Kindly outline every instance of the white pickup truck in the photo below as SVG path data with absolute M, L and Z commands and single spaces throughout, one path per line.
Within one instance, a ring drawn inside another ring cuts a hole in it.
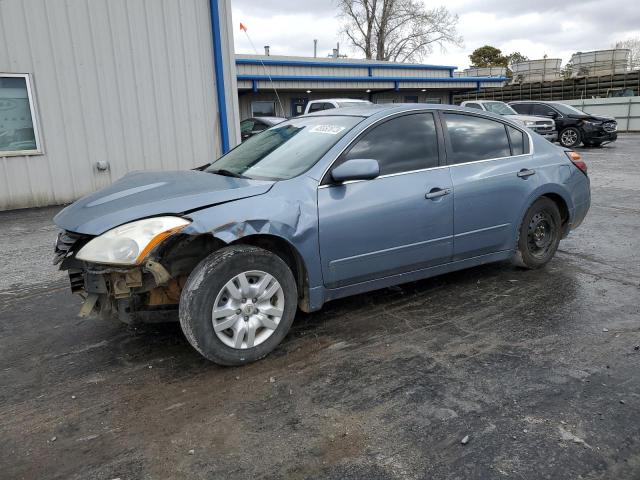
M 554 119 L 543 117 L 518 114 L 513 108 L 504 102 L 491 100 L 472 100 L 461 102 L 461 107 L 474 108 L 506 116 L 518 122 L 552 142 L 557 141 L 558 137 Z

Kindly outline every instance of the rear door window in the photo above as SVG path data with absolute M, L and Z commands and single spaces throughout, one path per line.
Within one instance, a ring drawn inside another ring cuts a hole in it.
M 511 152 L 506 129 L 503 123 L 477 116 L 452 113 L 445 113 L 444 116 L 451 148 L 450 154 L 448 154 L 449 162 L 455 164 L 510 156 Z
M 528 144 L 524 142 L 528 139 L 522 131 L 511 126 L 507 126 L 508 131 L 511 144 L 512 155 L 521 155 L 528 152 Z
M 438 139 L 433 113 L 417 113 L 394 118 L 372 128 L 359 139 L 341 160 L 340 164 L 349 159 L 374 159 L 378 161 L 380 166 L 380 175 L 386 175 L 423 169 L 438 166 Z
M 477 103 L 469 103 L 465 104 L 466 107 L 471 108 L 478 109 L 482 110 L 482 107 Z
M 532 107 L 532 111 L 531 115 L 537 116 L 548 117 L 549 117 L 548 113 L 556 113 L 555 110 L 551 107 L 547 105 L 543 104 L 534 104 Z
M 520 114 L 527 115 L 531 114 L 531 104 L 523 103 L 518 103 L 516 104 L 511 104 L 511 106 L 516 112 Z
M 309 112 L 315 112 L 320 111 L 324 109 L 324 103 L 313 103 L 310 105 Z

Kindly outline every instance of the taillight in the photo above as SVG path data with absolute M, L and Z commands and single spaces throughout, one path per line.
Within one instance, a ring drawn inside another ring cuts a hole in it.
M 581 155 L 578 153 L 574 151 L 565 151 L 565 153 L 574 165 L 586 175 L 588 169 L 586 164 L 582 159 Z

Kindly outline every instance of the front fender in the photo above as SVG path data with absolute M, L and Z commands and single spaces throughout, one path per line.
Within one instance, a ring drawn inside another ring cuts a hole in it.
M 317 228 L 317 186 L 311 178 L 298 177 L 288 181 L 278 182 L 267 194 L 235 201 L 192 212 L 189 216 L 193 222 L 183 233 L 196 235 L 208 233 L 228 244 L 249 236 L 263 234 L 279 237 L 288 242 L 299 254 L 307 271 L 310 288 L 322 285 Z

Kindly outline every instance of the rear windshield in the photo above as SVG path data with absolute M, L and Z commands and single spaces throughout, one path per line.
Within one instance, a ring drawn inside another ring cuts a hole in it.
M 517 115 L 517 112 L 510 107 L 510 106 L 505 103 L 501 102 L 485 102 L 485 106 L 488 111 L 501 115 Z
M 250 138 L 210 165 L 205 171 L 213 173 L 222 171 L 224 174 L 255 179 L 274 180 L 282 180 L 292 178 L 306 171 L 312 166 L 334 145 L 357 124 L 362 121 L 363 117 L 341 116 L 316 116 L 291 119 L 270 128 Z

